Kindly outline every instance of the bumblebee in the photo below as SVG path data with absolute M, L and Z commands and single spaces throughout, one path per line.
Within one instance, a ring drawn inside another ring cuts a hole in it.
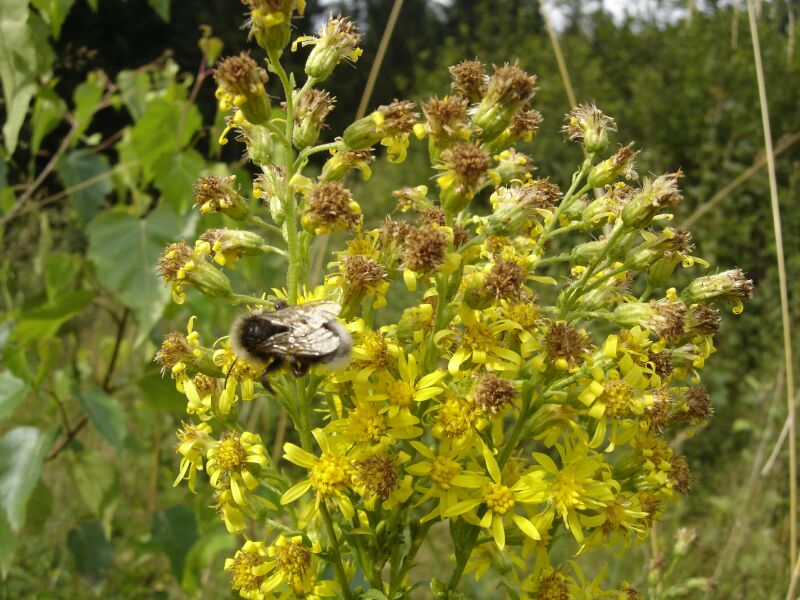
M 337 317 L 341 311 L 341 306 L 335 302 L 320 300 L 292 306 L 282 302 L 276 304 L 275 310 L 260 309 L 239 316 L 233 323 L 230 334 L 231 348 L 237 357 L 254 363 L 266 365 L 260 379 L 267 389 L 266 375 L 287 366 L 296 377 L 304 376 L 312 365 L 321 364 L 333 369 L 343 366 L 348 362 L 353 344 L 351 335 Z

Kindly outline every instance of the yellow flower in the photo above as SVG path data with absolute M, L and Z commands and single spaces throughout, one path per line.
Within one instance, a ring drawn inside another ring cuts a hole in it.
M 247 540 L 241 549 L 236 552 L 233 558 L 226 558 L 224 569 L 231 572 L 233 589 L 238 590 L 241 597 L 250 600 L 264 600 L 275 597 L 271 594 L 266 595 L 264 590 L 265 576 L 270 570 L 270 566 L 267 560 L 267 552 L 262 542 Z
M 395 358 L 399 353 L 399 349 L 395 342 L 378 332 L 366 328 L 363 321 L 359 320 L 348 325 L 349 329 L 355 334 L 356 340 L 351 353 L 352 359 L 349 368 L 336 376 L 339 381 L 353 380 L 357 383 L 363 383 L 369 380 L 370 376 L 374 373 L 386 375 L 387 371 L 395 365 Z
M 206 422 L 198 425 L 183 422 L 183 429 L 179 430 L 176 435 L 180 441 L 177 447 L 177 452 L 182 455 L 178 476 L 172 486 L 176 486 L 184 479 L 188 480 L 189 489 L 194 493 L 197 472 L 203 470 L 203 458 L 211 442 L 211 427 Z
M 388 373 L 383 374 L 384 393 L 375 397 L 388 400 L 388 405 L 382 408 L 380 412 L 385 412 L 392 418 L 400 412 L 409 412 L 415 403 L 427 401 L 441 394 L 445 388 L 438 386 L 447 375 L 444 371 L 436 370 L 421 377 L 415 353 L 406 354 L 401 349 L 396 356 L 399 379 Z
M 226 376 L 226 384 L 220 395 L 218 406 L 219 412 L 223 415 L 227 415 L 238 398 L 235 390 L 240 386 L 242 399 L 248 401 L 254 399 L 254 380 L 258 377 L 263 369 L 236 356 L 230 348 L 230 340 L 222 340 L 220 348 L 215 351 L 213 357 L 214 363 L 219 366 L 222 371 Z
M 419 423 L 419 419 L 408 412 L 398 412 L 394 415 L 388 414 L 373 402 L 365 401 L 356 401 L 355 406 L 347 410 L 347 417 L 333 422 L 328 426 L 329 431 L 338 433 L 341 439 L 360 447 L 376 444 L 387 446 L 395 443 L 399 439 L 410 439 L 418 437 L 422 434 L 422 429 L 414 426 Z
M 230 490 L 232 498 L 236 505 L 241 507 L 247 504 L 245 496 L 247 490 L 254 490 L 258 484 L 257 476 L 268 464 L 265 450 L 259 435 L 248 432 L 241 433 L 229 432 L 209 448 L 207 455 L 208 461 L 206 466 L 210 479 L 211 485 L 218 490 Z
M 417 491 L 422 494 L 416 505 L 420 505 L 432 498 L 438 499 L 437 505 L 432 511 L 422 518 L 420 522 L 425 522 L 434 518 L 444 519 L 448 510 L 469 495 L 470 491 L 480 487 L 485 479 L 479 472 L 465 469 L 461 463 L 469 447 L 458 446 L 448 441 L 443 441 L 439 446 L 437 454 L 418 441 L 410 443 L 424 459 L 406 468 L 407 472 L 414 476 L 427 479 L 430 483 L 430 487 L 426 487 L 422 484 L 417 485 Z
M 463 363 L 468 363 L 483 365 L 492 370 L 497 371 L 515 372 L 518 368 L 521 361 L 519 354 L 505 347 L 499 339 L 504 332 L 514 328 L 513 324 L 506 323 L 488 322 L 487 313 L 462 307 L 460 314 L 462 326 L 457 329 L 449 329 L 438 332 L 434 338 L 438 345 L 445 340 L 457 348 L 450 357 L 448 363 L 448 370 L 453 375 L 457 375 Z
M 329 438 L 323 430 L 316 428 L 312 433 L 322 451 L 320 458 L 291 443 L 284 444 L 284 457 L 291 462 L 308 470 L 308 477 L 288 489 L 280 499 L 281 505 L 289 504 L 300 498 L 309 490 L 313 488 L 315 492 L 316 508 L 320 502 L 331 499 L 335 501 L 346 518 L 351 519 L 355 513 L 352 503 L 346 492 L 351 485 L 351 470 L 350 461 L 346 455 L 346 448 L 338 438 Z
M 469 522 L 482 528 L 490 530 L 497 546 L 502 551 L 505 546 L 506 534 L 504 521 L 511 521 L 519 530 L 532 539 L 537 540 L 541 537 L 537 529 L 530 519 L 515 512 L 514 507 L 518 504 L 540 503 L 547 498 L 547 492 L 531 478 L 522 478 L 511 487 L 503 485 L 501 472 L 497 462 L 489 449 L 484 447 L 482 452 L 491 481 L 483 477 L 480 497 L 466 499 L 451 506 L 444 514 L 450 518 L 461 515 Z M 473 511 L 483 504 L 486 508 L 481 517 L 476 516 Z

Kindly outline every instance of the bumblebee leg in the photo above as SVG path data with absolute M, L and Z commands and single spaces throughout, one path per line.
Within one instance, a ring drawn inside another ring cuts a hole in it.
M 292 370 L 293 374 L 297 377 L 301 377 L 305 375 L 308 371 L 311 364 L 301 359 L 299 359 L 292 364 Z
M 275 395 L 275 391 L 268 380 L 267 375 L 276 371 L 282 366 L 283 362 L 277 359 L 274 359 L 265 367 L 260 376 L 259 379 L 260 382 L 265 389 L 272 394 Z

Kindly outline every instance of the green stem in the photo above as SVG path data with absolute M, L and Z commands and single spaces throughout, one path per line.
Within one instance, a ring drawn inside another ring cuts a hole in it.
M 262 306 L 269 304 L 267 301 L 261 298 L 248 295 L 238 294 L 233 294 L 228 301 L 232 304 L 242 304 L 247 303 Z
M 582 194 L 591 189 L 591 186 L 586 185 L 576 193 L 575 191 L 582 180 L 588 173 L 592 166 L 592 160 L 594 155 L 590 155 L 583 163 L 579 171 L 574 174 L 572 183 L 561 202 L 555 210 L 552 220 L 546 224 L 543 231 L 538 238 L 535 251 L 538 254 L 541 250 L 551 231 L 559 221 L 560 216 L 565 210 L 571 206 L 575 199 L 580 198 Z
M 343 597 L 348 600 L 352 598 L 348 580 L 343 566 L 339 544 L 335 531 L 331 516 L 324 499 L 320 504 L 320 512 L 330 539 L 334 570 L 342 590 Z
M 433 524 L 433 519 L 423 524 L 417 532 L 413 540 L 408 552 L 402 559 L 400 569 L 392 573 L 390 580 L 389 598 L 392 598 L 408 572 L 413 566 L 415 557 L 426 537 L 429 530 Z
M 283 237 L 283 232 L 280 228 L 265 221 L 257 216 L 250 216 L 249 222 L 265 230 L 270 232 L 275 233 Z

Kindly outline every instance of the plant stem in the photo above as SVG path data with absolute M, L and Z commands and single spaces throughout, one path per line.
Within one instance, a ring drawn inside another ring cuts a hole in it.
M 352 598 L 346 574 L 343 565 L 338 541 L 330 514 L 325 499 L 320 504 L 320 511 L 329 536 L 331 544 L 331 552 L 333 560 L 333 565 L 342 590 L 343 597 L 348 600 Z

